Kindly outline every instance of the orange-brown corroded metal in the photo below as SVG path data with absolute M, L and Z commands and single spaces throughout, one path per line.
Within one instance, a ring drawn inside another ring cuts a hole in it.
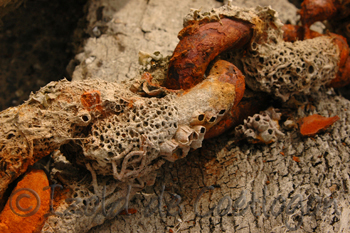
M 310 35 L 310 31 L 309 27 L 314 23 L 318 21 L 321 21 L 333 18 L 339 13 L 339 9 L 341 9 L 341 5 L 339 0 L 304 0 L 302 4 L 301 3 L 301 8 L 300 12 L 301 20 L 305 30 L 305 35 L 304 39 L 308 39 L 312 37 Z
M 243 21 L 233 20 L 227 18 L 223 18 L 218 22 L 213 22 L 202 24 L 196 23 L 186 27 L 179 34 L 180 41 L 175 50 L 169 64 L 168 75 L 165 83 L 165 87 L 171 89 L 181 89 L 185 90 L 193 87 L 204 79 L 204 75 L 208 65 L 216 56 L 226 50 L 242 47 L 250 41 L 252 34 L 252 24 Z
M 332 87 L 336 88 L 345 86 L 350 83 L 350 58 L 349 53 L 350 51 L 348 43 L 347 45 L 347 40 L 343 36 L 332 33 L 330 33 L 330 37 L 334 38 L 333 43 L 335 43 L 338 47 L 340 52 L 338 65 L 339 69 L 337 73 L 336 78 L 331 81 L 328 85 L 328 87 Z
M 282 30 L 284 31 L 283 37 L 284 41 L 293 42 L 299 40 L 303 40 L 304 38 L 304 29 L 302 26 L 287 24 L 286 24 L 282 26 Z M 310 31 L 309 39 L 314 38 L 320 36 L 324 35 L 315 31 L 311 30 Z
M 233 107 L 236 107 L 243 97 L 245 89 L 245 77 L 239 69 L 231 63 L 227 61 L 223 60 L 219 60 L 214 63 L 214 64 L 210 71 L 209 75 L 213 75 L 217 76 L 219 81 L 224 82 L 230 83 L 234 85 L 235 85 L 235 99 Z
M 247 95 L 247 91 L 246 94 L 242 99 L 236 106 L 232 107 L 230 111 L 215 125 L 207 131 L 205 135 L 205 139 L 213 138 L 220 135 L 231 128 L 243 123 L 244 119 L 247 119 L 248 116 L 251 116 L 261 111 L 266 109 L 270 104 L 270 96 L 265 93 L 260 92 L 256 92 L 248 94 Z
M 84 92 L 82 96 L 81 97 L 81 102 L 84 107 L 85 108 L 90 111 L 95 110 L 102 112 L 101 99 L 101 94 L 99 91 L 95 90 L 92 91 Z
M 49 182 L 44 171 L 40 170 L 33 170 L 24 176 L 24 177 L 17 185 L 0 215 L 0 232 L 13 233 L 19 233 L 17 232 L 26 233 L 41 232 L 41 228 L 42 228 L 50 209 L 50 193 Z
M 304 136 L 312 136 L 323 130 L 327 128 L 340 119 L 337 115 L 332 117 L 324 117 L 320 115 L 316 114 L 310 116 L 302 118 L 299 122 L 300 126 L 300 133 Z
M 308 40 L 320 36 L 329 36 L 333 39 L 333 43 L 338 47 L 339 51 L 339 60 L 338 65 L 339 69 L 336 76 L 327 86 L 337 88 L 345 86 L 350 84 L 350 61 L 349 54 L 350 50 L 346 38 L 338 34 L 330 33 L 328 35 L 324 35 L 314 31 L 310 30 L 309 33 Z M 283 29 L 284 33 L 283 38 L 286 41 L 293 42 L 299 39 L 302 39 L 304 35 L 304 28 L 300 26 L 294 25 L 283 25 L 282 29 Z
M 339 68 L 336 78 L 331 81 L 328 85 L 329 87 L 340 88 L 338 87 L 343 87 L 349 84 L 350 84 L 350 56 L 349 56 L 346 61 L 345 65 L 343 67 Z

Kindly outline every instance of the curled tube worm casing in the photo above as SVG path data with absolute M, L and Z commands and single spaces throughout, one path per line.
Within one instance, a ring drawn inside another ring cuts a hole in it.
M 224 18 L 219 22 L 212 22 L 201 25 L 195 24 L 189 26 L 183 29 L 179 34 L 180 41 L 175 50 L 169 64 L 168 76 L 164 86 L 170 89 L 181 89 L 185 90 L 193 87 L 204 79 L 204 75 L 208 65 L 216 56 L 226 50 L 231 49 L 238 48 L 243 46 L 250 41 L 253 31 L 252 29 L 253 25 L 247 22 L 225 18 Z

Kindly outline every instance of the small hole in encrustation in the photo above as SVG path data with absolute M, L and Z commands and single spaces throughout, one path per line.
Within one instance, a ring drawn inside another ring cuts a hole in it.
M 296 71 L 298 73 L 302 70 L 299 68 L 297 68 Z
M 219 114 L 222 115 L 227 111 L 225 109 L 221 109 L 223 110 L 220 110 Z
M 90 118 L 88 117 L 90 116 L 84 115 L 83 114 L 82 119 L 84 122 L 88 122 Z
M 114 157 L 114 153 L 113 152 L 109 152 L 106 154 L 110 157 Z M 106 158 L 107 162 L 108 161 L 110 160 Z
M 103 135 L 100 135 L 100 140 L 103 141 L 104 141 L 104 139 Z
M 178 128 L 177 123 L 173 123 L 174 128 L 177 128 L 177 126 Z
M 11 133 L 9 133 L 6 138 L 6 139 L 10 139 L 14 137 L 15 137 L 15 135 Z
M 148 122 L 146 121 L 144 121 L 143 124 L 143 126 L 146 126 L 144 127 L 148 126 Z
M 264 58 L 260 57 L 259 60 L 260 63 L 264 63 Z
M 204 127 L 203 126 L 200 130 L 200 133 L 203 134 L 206 132 L 206 128 Z
M 314 71 L 314 67 L 313 66 L 309 66 L 308 71 L 308 73 L 312 74 Z
M 199 122 L 200 121 L 203 121 L 204 119 L 204 114 L 200 114 L 198 117 Z
M 268 133 L 272 135 L 273 131 L 274 130 L 270 129 L 269 128 Z
M 260 116 L 258 116 L 254 119 L 257 121 L 260 121 Z
M 209 119 L 209 123 L 211 123 L 215 122 L 216 118 L 217 117 L 212 117 Z

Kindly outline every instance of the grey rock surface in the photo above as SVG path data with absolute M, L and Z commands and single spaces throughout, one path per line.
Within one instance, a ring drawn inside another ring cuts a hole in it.
M 138 193 L 130 202 L 129 207 L 138 210 L 136 214 L 128 216 L 118 216 L 114 219 L 90 231 L 95 232 L 274 232 L 350 232 L 349 184 L 350 148 L 349 132 L 350 122 L 350 102 L 342 97 L 323 92 L 315 96 L 315 108 L 309 112 L 303 106 L 293 110 L 295 119 L 305 115 L 317 113 L 327 116 L 338 115 L 341 119 L 325 132 L 319 134 L 312 138 L 306 137 L 301 137 L 297 129 L 281 130 L 286 134 L 285 138 L 270 145 L 250 145 L 246 143 L 234 144 L 232 138 L 223 136 L 214 140 L 204 142 L 203 148 L 174 163 L 165 163 L 158 174 L 155 186 Z M 177 211 L 175 194 L 181 197 L 181 215 Z M 158 208 L 158 197 L 163 201 Z M 214 186 L 212 190 L 203 189 L 210 186 Z M 163 183 L 166 191 L 161 192 Z
M 302 95 L 303 105 L 291 110 L 293 116 L 291 121 L 296 122 L 299 118 L 316 113 L 326 116 L 338 115 L 341 120 L 337 122 L 324 133 L 319 134 L 312 138 L 302 138 L 295 127 L 280 129 L 286 136 L 269 145 L 234 144 L 231 136 L 223 136 L 203 143 L 203 148 L 190 154 L 186 159 L 179 160 L 174 163 L 166 162 L 158 173 L 155 185 L 137 193 L 130 201 L 129 207 L 138 211 L 131 215 L 120 215 L 90 230 L 89 232 L 266 232 L 349 232 L 350 206 L 349 208 L 350 166 L 349 152 L 350 104 L 348 100 L 322 89 L 319 93 L 313 94 L 315 108 L 310 111 L 303 107 L 308 103 Z M 156 50 L 165 56 L 170 55 L 178 42 L 176 35 L 182 27 L 182 18 L 188 13 L 190 8 L 207 8 L 218 7 L 221 3 L 214 1 L 162 1 L 158 0 L 142 1 L 91 1 L 88 15 L 89 25 L 88 30 L 93 37 L 87 40 L 83 52 L 75 57 L 80 62 L 73 74 L 73 80 L 97 78 L 120 82 L 140 76 L 140 66 L 137 61 L 139 49 L 151 54 Z M 277 10 L 283 22 L 296 23 L 296 8 L 287 1 L 242 1 L 232 1 L 234 5 L 251 7 L 268 4 Z M 281 108 L 290 108 L 287 101 Z M 177 207 L 176 202 L 181 196 L 181 203 Z M 203 191 L 206 186 L 211 188 Z
M 211 0 L 183 1 L 170 1 L 152 0 L 148 1 L 140 0 L 120 1 L 104 0 L 90 1 L 87 17 L 88 22 L 87 31 L 92 37 L 87 40 L 82 52 L 76 55 L 76 59 L 79 64 L 75 69 L 72 75 L 73 80 L 80 80 L 92 78 L 98 78 L 110 81 L 123 81 L 137 77 L 140 72 L 140 67 L 138 63 L 138 54 L 140 50 L 151 54 L 157 50 L 164 56 L 171 55 L 178 42 L 177 35 L 179 31 L 183 28 L 183 19 L 189 12 L 191 8 L 201 9 L 203 11 L 207 11 L 215 7 L 219 7 L 223 4 L 218 1 Z M 295 6 L 286 1 L 274 0 L 275 1 L 256 0 L 254 1 L 239 0 L 231 2 L 233 5 L 250 7 L 270 5 L 279 12 L 279 16 L 282 22 L 286 22 L 295 23 L 297 19 Z

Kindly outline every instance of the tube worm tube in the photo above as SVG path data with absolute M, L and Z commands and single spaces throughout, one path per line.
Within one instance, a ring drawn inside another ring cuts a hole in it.
M 165 82 L 165 87 L 172 89 L 181 89 L 185 90 L 193 87 L 204 79 L 204 75 L 208 65 L 216 56 L 226 50 L 238 48 L 249 42 L 251 38 L 253 25 L 247 22 L 224 18 L 219 22 L 212 22 L 200 25 L 197 24 L 191 25 L 183 29 L 179 34 L 180 41 L 175 50 L 169 64 L 167 80 Z

